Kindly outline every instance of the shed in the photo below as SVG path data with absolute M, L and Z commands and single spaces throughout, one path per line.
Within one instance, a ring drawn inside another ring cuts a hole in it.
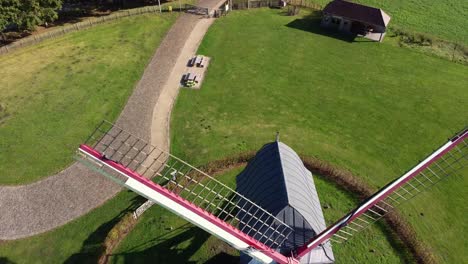
M 391 18 L 381 9 L 364 5 L 343 0 L 334 0 L 326 5 L 326 6 L 323 10 L 323 15 L 321 25 L 328 28 L 335 28 L 341 31 L 355 34 L 377 41 L 381 42 L 385 35 L 387 27 Z
M 307 170 L 298 155 L 288 146 L 282 142 L 276 141 L 263 146 L 236 179 L 237 191 L 275 216 L 294 229 L 286 241 L 276 249 L 286 255 L 291 253 L 295 249 L 303 245 L 326 228 L 323 214 L 311 172 Z M 321 247 L 316 248 L 301 259 L 301 263 L 334 263 L 334 258 L 331 246 L 328 241 Z M 250 263 L 251 259 L 248 255 L 241 254 L 241 263 Z M 241 222 L 240 229 L 244 228 Z M 250 212 L 255 215 L 254 211 Z

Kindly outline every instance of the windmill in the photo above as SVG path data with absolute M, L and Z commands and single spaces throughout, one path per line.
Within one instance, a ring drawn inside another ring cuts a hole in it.
M 331 226 L 326 227 L 318 198 L 311 175 L 304 167 L 296 153 L 283 143 L 278 141 L 265 145 L 237 178 L 237 190 L 234 190 L 207 174 L 173 155 L 155 147 L 108 122 L 103 121 L 90 136 L 87 141 L 78 148 L 76 156 L 77 160 L 121 185 L 162 206 L 215 236 L 242 252 L 241 262 L 280 263 L 332 263 L 334 259 L 331 247 L 331 242 L 338 244 L 348 241 L 350 238 L 381 218 L 394 208 L 410 199 L 427 188 L 450 176 L 461 172 L 468 163 L 468 129 L 464 129 L 410 170 L 385 186 Z M 255 188 L 248 188 L 256 185 L 261 187 L 262 175 L 278 177 L 283 183 L 276 186 L 284 196 L 278 196 L 286 199 L 276 207 Z M 292 183 L 298 181 L 306 200 L 294 198 Z

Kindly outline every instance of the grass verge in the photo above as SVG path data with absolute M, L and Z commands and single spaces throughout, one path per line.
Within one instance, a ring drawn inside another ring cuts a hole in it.
M 0 260 L 9 263 L 21 259 L 24 253 L 29 256 L 23 260 L 28 263 L 39 256 L 43 256 L 38 263 L 63 263 L 90 262 L 97 263 L 144 262 L 150 259 L 157 259 L 163 263 L 171 263 L 175 261 L 205 263 L 238 263 L 238 252 L 201 230 L 188 224 L 179 217 L 155 205 L 149 217 L 147 212 L 139 225 L 133 218 L 131 213 L 145 200 L 126 190 L 100 208 L 56 230 L 31 238 L 14 241 L 4 242 L 5 247 L 0 249 Z M 398 217 L 391 216 L 386 218 L 390 226 L 386 226 L 381 222 L 364 233 L 367 241 L 353 240 L 348 245 L 335 247 L 335 254 L 341 259 L 348 259 L 355 264 L 378 259 L 382 263 L 413 262 L 409 251 L 422 263 L 431 263 L 426 260 L 430 257 L 407 224 Z M 372 193 L 372 189 L 353 175 L 312 157 L 303 157 L 306 167 L 314 172 L 326 218 L 329 223 L 356 205 L 358 201 Z M 235 189 L 235 177 L 255 153 L 247 152 L 236 156 L 211 162 L 200 168 Z M 45 242 L 50 246 L 47 250 L 41 247 Z M 52 254 L 56 250 L 62 250 L 57 254 Z
M 114 226 L 125 216 L 137 208 L 144 200 L 132 192 L 128 191 L 124 191 L 106 203 L 101 207 L 94 210 L 82 217 L 54 230 L 29 238 L 17 240 L 0 242 L 0 263 L 96 263 L 98 259 L 105 251 L 104 242 L 107 236 Z
M 179 217 L 159 207 L 153 207 L 145 213 L 139 222 L 111 255 L 107 256 L 110 263 L 144 263 L 150 260 L 155 260 L 159 263 L 238 263 L 238 252 L 209 234 L 187 223 Z M 346 246 L 334 246 L 335 256 L 340 263 L 366 263 L 370 261 L 377 261 L 381 263 L 390 263 L 411 262 L 412 258 L 401 241 L 397 237 L 393 237 L 388 227 L 381 223 L 372 227 L 362 235 L 367 239 L 364 243 L 360 240 L 352 241 Z M 357 197 L 328 181 L 327 177 L 316 177 L 315 181 L 320 193 L 321 205 L 326 205 L 324 211 L 327 222 L 350 209 L 358 203 Z M 234 158 L 211 162 L 203 168 L 217 175 L 217 179 L 231 187 L 235 188 L 235 177 L 245 165 L 245 158 L 249 159 L 251 155 L 245 154 Z
M 216 22 L 210 29 L 201 45 L 199 52 L 213 58 L 201 91 L 182 90 L 174 109 L 171 123 L 172 149 L 174 154 L 198 164 L 252 149 L 257 149 L 274 138 L 276 131 L 280 131 L 281 140 L 300 153 L 327 161 L 351 172 L 376 189 L 401 174 L 467 124 L 467 116 L 463 114 L 468 97 L 465 87 L 468 82 L 465 66 L 386 43 L 351 42 L 341 35 L 325 31 L 304 16 L 289 17 L 276 10 L 257 9 L 233 13 Z M 413 203 L 403 208 L 403 213 L 440 262 L 458 263 L 464 251 L 463 239 L 454 234 L 466 231 L 466 224 L 456 219 L 463 219 L 463 210 L 452 210 L 452 208 L 463 208 L 464 187 L 468 182 L 464 179 L 455 179 L 443 183 L 429 193 L 415 199 Z M 435 236 L 434 227 L 439 231 Z
M 49 40 L 37 45 L 21 49 L 1 57 L 0 68 L 2 75 L 0 82 L 0 172 L 0 184 L 19 184 L 28 183 L 57 172 L 72 162 L 72 154 L 76 146 L 85 139 L 99 121 L 103 119 L 114 120 L 120 112 L 153 53 L 178 15 L 165 13 L 133 17 L 98 26 L 91 29 L 69 34 L 54 40 Z

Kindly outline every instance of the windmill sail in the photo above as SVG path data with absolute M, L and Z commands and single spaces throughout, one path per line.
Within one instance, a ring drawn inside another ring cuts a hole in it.
M 402 176 L 390 183 L 366 200 L 353 210 L 334 224 L 323 231 L 303 246 L 296 251 L 296 258 L 299 259 L 313 249 L 330 240 L 336 243 L 342 243 L 347 241 L 353 236 L 381 218 L 391 210 L 415 196 L 427 188 L 450 176 L 460 173 L 464 167 L 468 166 L 468 129 L 465 129 L 450 140 Z
M 79 147 L 76 156 L 77 160 L 105 176 L 179 215 L 195 225 L 218 237 L 237 249 L 264 263 L 277 263 L 282 264 L 297 263 L 317 247 L 325 245 L 329 240 L 340 243 L 348 240 L 354 235 L 382 217 L 391 210 L 427 188 L 448 177 L 461 171 L 468 163 L 468 128 L 458 134 L 412 169 L 380 190 L 338 221 L 295 250 L 293 256 L 285 256 L 278 250 L 293 232 L 291 227 L 249 199 L 209 175 L 178 158 L 147 143 L 104 120 L 86 142 Z
M 237 249 L 265 263 L 294 263 L 298 261 L 273 250 L 280 246 L 291 233 L 293 229 L 262 208 L 234 190 L 205 173 L 172 155 L 153 146 L 115 126 L 109 122 L 103 121 L 97 128 L 87 141 L 79 147 L 76 156 L 77 160 L 125 187 L 134 191 L 154 202 L 166 208 L 221 239 Z M 251 210 L 262 213 L 253 215 Z

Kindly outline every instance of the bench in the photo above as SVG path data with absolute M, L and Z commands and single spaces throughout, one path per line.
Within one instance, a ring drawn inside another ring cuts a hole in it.
M 195 65 L 196 57 L 193 57 L 189 60 L 188 65 L 189 67 L 193 67 Z
M 203 59 L 200 63 L 198 67 L 204 68 L 207 60 L 205 59 Z
M 183 75 L 182 81 L 183 83 L 187 82 L 190 78 L 191 73 L 190 75 L 190 73 L 185 73 L 187 74 Z
M 198 54 L 195 58 L 195 63 L 194 64 L 198 65 L 202 59 L 202 56 L 198 56 Z
M 197 61 L 196 66 L 199 67 L 204 67 L 202 66 L 201 66 L 204 60 L 204 57 L 202 56 L 199 57 L 201 58 Z
M 190 81 L 196 81 L 197 77 L 198 76 L 194 74 L 190 74 L 190 75 L 187 80 Z

